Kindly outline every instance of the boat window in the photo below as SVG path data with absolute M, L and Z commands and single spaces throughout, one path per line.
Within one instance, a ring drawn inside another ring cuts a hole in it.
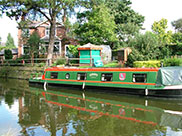
M 57 79 L 58 77 L 58 72 L 51 72 L 51 79 Z
M 77 76 L 77 80 L 86 80 L 86 73 L 78 73 Z
M 133 82 L 142 82 L 140 83 L 145 82 L 147 81 L 147 74 L 133 74 Z
M 101 77 L 101 81 L 112 81 L 113 74 L 111 73 L 102 73 Z
M 68 79 L 70 78 L 70 74 L 68 73 L 66 73 L 65 78 Z

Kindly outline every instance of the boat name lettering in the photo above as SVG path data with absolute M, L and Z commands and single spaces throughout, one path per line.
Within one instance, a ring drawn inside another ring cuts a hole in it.
M 90 74 L 89 75 L 89 76 L 94 78 L 98 77 L 98 74 L 96 73 L 92 73 Z

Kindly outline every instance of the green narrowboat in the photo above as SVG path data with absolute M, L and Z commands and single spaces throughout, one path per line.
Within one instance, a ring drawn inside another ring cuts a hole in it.
M 52 85 L 62 87 L 69 86 L 67 87 L 73 86 L 77 86 L 83 89 L 90 89 L 90 88 L 107 90 L 111 92 L 112 91 L 118 91 L 122 93 L 132 94 L 136 94 L 149 96 L 170 97 L 182 97 L 182 67 L 173 67 L 151 68 L 65 68 L 53 67 L 45 69 L 44 74 L 40 77 L 33 77 L 29 79 L 29 83 L 39 83 L 44 84 L 45 90 L 47 85 L 51 86 Z

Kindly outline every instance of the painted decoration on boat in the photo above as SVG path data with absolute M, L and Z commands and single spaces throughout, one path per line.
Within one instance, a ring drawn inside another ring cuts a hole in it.
M 126 76 L 126 73 L 121 73 L 119 74 L 119 78 L 121 81 L 125 80 Z
M 97 78 L 98 76 L 98 74 L 96 73 L 92 73 L 88 75 L 92 78 Z

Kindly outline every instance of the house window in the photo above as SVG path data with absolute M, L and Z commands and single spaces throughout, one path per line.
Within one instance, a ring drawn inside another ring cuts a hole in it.
M 77 80 L 86 80 L 86 73 L 78 73 L 77 76 Z
M 54 44 L 53 53 L 59 53 L 60 48 L 59 43 L 60 42 L 55 42 Z M 48 52 L 48 48 L 49 44 L 48 42 L 45 42 L 45 52 Z
M 23 47 L 22 54 L 25 55 L 29 55 L 30 49 L 31 48 L 25 45 L 23 45 Z
M 47 36 L 49 36 L 50 30 L 50 28 L 46 27 L 45 34 Z
M 58 77 L 58 72 L 51 72 L 51 79 L 57 79 Z
M 70 74 L 68 72 L 65 76 L 66 79 L 69 79 L 70 78 Z
M 102 73 L 101 77 L 101 81 L 112 81 L 113 74 L 111 73 Z
M 145 83 L 147 80 L 147 74 L 133 74 L 133 82 L 137 82 L 136 83 L 138 82 L 141 83 Z
M 45 35 L 48 36 L 50 35 L 50 27 L 46 27 L 45 31 Z M 56 27 L 55 29 L 55 36 L 56 34 Z
M 55 42 L 54 45 L 53 53 L 54 51 L 54 53 L 59 52 L 59 42 Z

